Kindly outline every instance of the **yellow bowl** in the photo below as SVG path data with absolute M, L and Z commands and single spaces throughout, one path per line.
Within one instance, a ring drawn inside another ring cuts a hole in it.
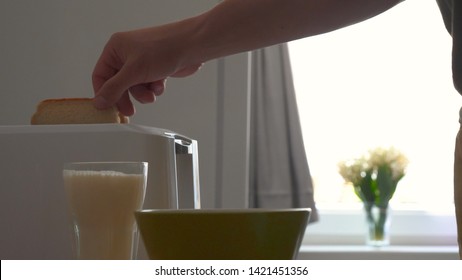
M 218 260 L 231 259 L 295 259 L 297 255 L 312 209 L 306 209 L 192 209 L 184 210 L 142 210 L 135 213 L 136 220 L 149 258 L 166 260 L 179 259 L 183 260 L 200 259 Z

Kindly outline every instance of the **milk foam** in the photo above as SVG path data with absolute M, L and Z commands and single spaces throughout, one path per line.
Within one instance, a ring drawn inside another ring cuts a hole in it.
M 96 171 L 90 170 L 64 170 L 64 176 L 140 176 L 138 175 L 132 175 L 121 172 L 109 170 Z

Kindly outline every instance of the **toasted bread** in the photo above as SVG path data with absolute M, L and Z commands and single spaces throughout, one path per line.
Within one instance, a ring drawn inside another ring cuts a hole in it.
M 63 98 L 61 99 L 47 99 L 40 102 L 37 106 L 36 112 L 34 114 L 31 119 L 31 124 L 36 125 L 63 124 L 87 124 L 110 123 L 129 123 L 129 118 L 123 115 L 114 107 L 104 110 L 99 110 L 94 107 L 92 98 Z

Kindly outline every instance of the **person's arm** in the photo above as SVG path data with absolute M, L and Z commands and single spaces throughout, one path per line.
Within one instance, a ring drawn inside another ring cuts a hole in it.
M 126 115 L 131 115 L 135 112 L 129 94 L 142 103 L 154 102 L 156 96 L 163 92 L 165 79 L 170 76 L 179 77 L 187 76 L 197 71 L 201 64 L 212 59 L 332 31 L 374 17 L 404 0 L 229 0 L 225 0 L 210 10 L 200 15 L 166 25 L 114 34 L 106 45 L 95 67 L 93 74 L 93 84 L 96 96 L 95 103 L 97 108 L 105 108 L 116 104 L 121 112 Z
M 207 12 L 195 18 L 195 29 L 192 33 L 190 45 L 194 47 L 190 49 L 192 59 L 199 59 L 196 62 L 209 60 L 215 58 L 268 46 L 297 39 L 325 33 L 363 21 L 380 14 L 404 0 L 260 0 L 230 0 L 223 2 Z

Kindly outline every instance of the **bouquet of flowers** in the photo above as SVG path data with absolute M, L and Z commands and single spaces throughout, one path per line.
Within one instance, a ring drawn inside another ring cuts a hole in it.
M 388 205 L 394 194 L 398 183 L 404 176 L 408 161 L 406 157 L 401 152 L 394 148 L 383 148 L 379 147 L 368 151 L 367 153 L 358 158 L 340 162 L 338 166 L 340 174 L 348 184 L 352 185 L 356 194 L 364 204 L 364 206 L 369 224 L 373 233 L 372 239 L 380 240 L 384 238 L 386 228 L 385 224 L 387 220 L 387 212 Z M 374 214 L 374 208 L 376 208 L 378 214 Z

